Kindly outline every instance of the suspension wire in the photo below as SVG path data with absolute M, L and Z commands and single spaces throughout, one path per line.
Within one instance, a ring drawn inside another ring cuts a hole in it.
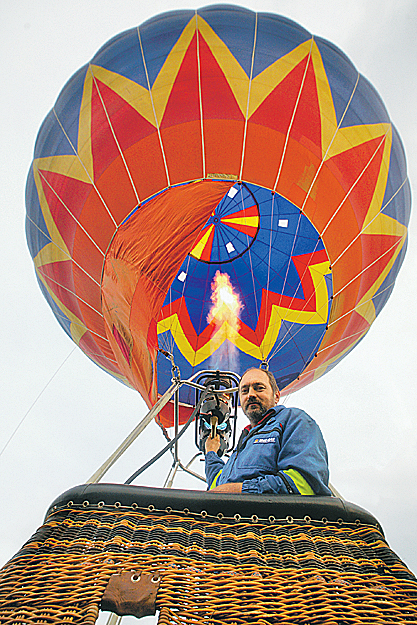
M 355 337 L 364 333 L 362 329 L 361 331 L 355 333 L 348 336 L 343 337 L 334 343 L 322 349 L 317 351 L 317 355 L 331 348 L 335 347 L 342 342 Z M 268 361 L 282 348 L 296 336 L 303 328 L 300 328 L 283 344 L 284 336 L 280 344 L 270 357 Z M 351 314 L 357 310 L 355 306 L 328 324 L 328 328 L 336 323 L 341 319 Z M 313 347 L 307 360 L 307 362 L 311 362 L 312 357 L 315 351 L 322 339 L 320 339 Z M 395 279 L 381 291 L 380 290 L 379 295 L 388 290 L 395 284 Z M 373 301 L 373 297 L 370 297 L 362 303 L 360 307 Z M 309 370 L 308 373 L 312 373 L 323 366 L 323 362 L 319 367 Z M 293 390 L 288 393 L 288 397 L 295 391 Z M 365 331 L 365 332 L 369 331 L 370 327 Z
M 195 350 L 192 362 L 192 370 L 194 374 L 195 368 L 198 364 L 198 361 L 196 364 L 197 357 L 197 353 L 200 347 L 201 329 L 202 325 L 204 321 L 203 317 L 204 313 L 204 306 L 201 306 L 200 311 L 200 315 L 198 325 L 198 331 Z M 209 279 L 210 273 L 209 270 L 206 274 L 205 280 L 204 293 L 207 293 L 209 288 L 211 289 L 211 283 L 209 287 Z M 183 299 L 181 299 L 179 312 L 181 312 L 181 308 L 183 303 Z M 207 322 L 207 315 L 205 319 Z
M 378 257 L 359 272 L 345 285 L 337 292 L 333 294 L 333 298 L 337 296 L 352 283 L 356 280 L 377 262 L 378 262 L 393 249 L 403 243 L 403 237 L 397 241 L 387 250 Z M 282 338 L 280 342 L 269 357 L 268 360 L 274 357 L 282 347 L 283 347 L 291 340 L 291 336 L 284 344 L 283 342 L 288 335 L 292 327 L 297 323 L 297 319 L 292 322 L 286 333 Z M 332 321 L 328 326 L 332 325 L 341 318 L 355 311 L 356 309 L 356 304 L 355 307 L 348 311 L 343 315 Z M 389 200 L 381 210 L 377 214 L 372 221 L 382 214 L 383 211 L 391 200 Z M 354 241 L 339 255 L 337 259 L 338 261 Z M 363 233 L 370 224 L 368 224 L 357 236 L 355 240 Z M 314 292 L 305 303 L 303 310 L 314 295 Z M 361 306 L 373 300 L 370 297 L 366 302 L 362 302 Z M 339 340 L 344 341 L 346 337 Z M 324 275 L 321 280 L 325 280 Z M 293 336 L 294 336 L 299 332 L 297 331 Z M 396 195 L 397 191 L 393 197 Z M 327 302 L 328 305 L 329 300 Z
M 49 239 L 52 244 L 56 246 L 59 250 L 65 254 L 71 262 L 75 265 L 89 278 L 99 287 L 102 286 L 80 265 L 64 250 L 52 239 L 50 235 L 43 231 L 31 218 L 27 213 L 26 217 L 41 233 L 44 236 Z M 90 328 L 89 329 L 85 323 L 78 323 L 74 321 L 71 321 L 71 324 L 81 327 L 85 329 L 91 333 L 97 336 L 103 340 L 108 342 L 108 339 Z M 67 290 L 74 296 L 79 299 L 77 295 L 69 290 L 69 289 L 55 280 L 51 280 L 58 286 Z M 69 319 L 64 314 L 60 315 L 59 313 L 55 312 L 55 316 L 67 321 Z M 39 272 L 39 267 L 34 266 L 38 272 Z M 99 314 L 97 310 L 93 308 L 94 311 Z M 82 302 L 87 304 L 86 302 Z
M 300 328 L 291 336 L 285 341 L 289 334 L 291 330 L 295 325 L 299 317 L 309 303 L 312 298 L 316 296 L 316 291 L 313 291 L 308 300 L 306 300 L 302 310 L 300 310 L 297 318 L 293 321 L 288 323 L 289 326 L 285 334 L 281 339 L 279 343 L 272 352 L 267 359 L 267 363 L 290 341 L 302 330 L 302 327 Z M 328 306 L 330 299 L 327 299 L 322 305 L 322 306 L 315 311 L 311 313 L 311 315 L 318 314 L 321 309 L 325 306 Z M 321 279 L 321 281 L 325 280 L 324 275 Z M 286 321 L 281 319 L 284 323 Z M 323 319 L 323 323 L 326 321 Z
M 188 473 L 194 477 L 206 483 L 206 479 L 199 474 L 193 471 L 189 468 L 194 461 L 200 456 L 202 455 L 202 452 L 199 452 L 193 456 L 189 462 L 185 465 L 178 459 L 177 463 L 175 461 L 173 449 L 171 447 L 170 451 L 173 458 L 173 466 L 176 464 L 179 466 L 176 467 L 183 471 Z M 160 428 L 166 440 L 170 443 L 171 439 L 165 427 L 157 416 L 155 420 L 157 424 Z M 170 475 L 173 468 L 172 466 L 165 480 L 164 487 L 166 487 Z M 174 480 L 172 477 L 172 482 L 170 488 Z
M 317 351 L 317 355 L 327 351 L 334 348 L 335 347 L 340 343 L 344 341 L 348 341 L 349 339 L 353 339 L 356 337 L 360 338 L 366 334 L 369 330 L 369 328 L 366 330 L 359 330 L 335 342 L 322 348 Z M 353 344 L 348 347 L 353 348 Z
M 85 323 L 80 320 L 78 321 L 71 320 L 71 326 L 75 326 L 84 330 L 99 338 L 105 342 L 109 345 L 109 342 L 106 336 L 104 336 L 88 327 Z M 60 319 L 65 322 L 68 322 L 68 317 L 64 313 L 60 313 L 54 310 L 54 315 L 58 320 Z M 117 364 L 116 360 L 106 356 L 105 358 L 110 362 Z M 88 352 L 93 356 L 98 356 L 103 357 L 103 353 L 96 353 Z
M 336 323 L 341 319 L 349 315 L 353 312 L 357 310 L 356 306 L 348 311 L 332 320 L 332 321 L 328 323 L 328 327 L 330 327 Z M 378 296 L 382 295 L 383 293 L 393 287 L 395 283 L 395 279 L 389 283 L 384 289 L 380 290 L 378 290 Z M 362 302 L 360 308 L 365 305 L 373 301 L 373 297 L 372 296 Z M 343 340 L 345 339 L 340 339 Z
M 350 281 L 341 287 L 334 295 L 335 298 L 337 296 L 354 282 L 370 268 L 381 260 L 385 256 L 390 253 L 393 249 L 403 243 L 403 238 L 399 238 L 397 241 L 372 262 L 370 263 L 353 277 Z
M 265 304 L 264 327 L 266 329 L 268 309 L 269 291 L 270 280 L 271 264 L 272 247 L 273 225 L 274 214 L 275 198 L 275 194 L 271 192 L 271 209 L 270 232 L 269 242 L 268 261 L 267 284 L 266 283 L 265 297 L 266 299 Z M 267 363 L 264 354 L 263 356 L 263 362 Z
M 168 402 L 171 396 L 179 386 L 179 382 L 173 382 L 167 390 L 158 400 L 145 416 L 104 463 L 100 466 L 92 476 L 88 479 L 86 483 L 98 483 L 100 480 L 113 465 L 123 454 L 150 423 L 158 413 Z
M 336 266 L 335 265 L 346 252 L 367 229 L 376 219 L 382 215 L 385 215 L 384 211 L 391 202 L 395 197 L 401 190 L 407 182 L 407 178 L 405 178 L 401 184 L 395 192 L 391 197 L 372 219 L 372 220 L 368 222 L 366 226 L 361 229 L 361 230 L 343 251 L 339 255 L 332 263 L 332 267 Z
M 340 129 L 344 119 L 348 111 L 357 88 L 359 81 L 360 77 L 360 73 L 358 71 L 357 75 L 356 82 L 352 90 L 351 94 L 341 117 L 339 121 L 329 144 L 324 155 L 323 156 L 320 164 L 311 182 L 305 198 L 302 204 L 301 208 L 302 212 L 309 198 L 314 185 L 327 159 L 327 156 L 334 141 Z
M 40 392 L 18 424 L 14 430 L 4 446 L 0 452 L 0 457 L 6 449 L 13 438 L 33 408 L 57 374 L 76 349 L 78 346 L 74 346 L 70 353 L 68 355 L 63 361 Z
M 341 292 L 357 279 L 384 256 L 397 246 L 402 245 L 404 237 L 402 237 L 397 241 L 387 250 L 371 263 L 369 264 L 359 272 L 345 285 L 337 292 L 333 294 L 333 298 L 340 294 Z M 406 181 L 404 181 L 399 188 L 374 217 L 358 234 L 332 264 L 333 268 L 335 264 L 349 248 L 366 230 L 376 218 L 380 216 L 391 201 L 404 185 Z M 269 359 L 276 355 L 278 352 L 288 341 L 282 345 L 283 342 L 288 335 L 292 327 L 297 323 L 297 319 L 292 322 L 285 335 L 281 340 L 280 344 L 275 348 Z M 332 325 L 339 319 L 355 311 L 356 309 L 356 304 L 355 307 L 350 310 L 341 317 L 339 317 L 328 324 L 328 326 Z M 303 310 L 314 295 L 314 292 L 305 303 Z M 373 300 L 370 297 L 366 302 L 362 302 L 361 306 L 366 303 Z M 304 276 L 307 269 L 305 269 L 302 277 Z M 321 280 L 325 280 L 324 275 Z
M 361 330 L 343 338 L 327 346 L 322 349 L 317 351 L 317 355 L 334 348 L 340 343 L 344 341 L 358 337 L 357 341 L 368 332 L 370 328 L 366 330 Z M 330 366 L 331 363 L 326 364 L 325 361 L 318 366 L 309 370 L 306 372 L 301 372 L 297 379 L 299 380 L 304 374 L 309 375 L 314 373 L 320 369 L 324 367 Z M 288 398 L 293 392 L 299 389 L 293 389 L 287 393 Z M 310 354 L 310 358 L 314 351 L 314 347 Z M 354 345 L 351 345 L 347 348 L 351 349 Z M 338 354 L 339 358 L 343 355 Z M 356 309 L 353 309 L 351 312 Z
M 158 414 L 158 416 L 154 418 L 157 424 L 161 430 L 163 435 L 167 442 L 169 442 L 171 441 L 171 437 L 170 437 L 166 428 L 161 421 Z
M 171 449 L 188 428 L 194 419 L 198 412 L 202 403 L 210 389 L 208 388 L 202 392 L 196 405 L 188 420 L 183 427 L 175 437 L 159 452 L 152 458 L 130 476 L 123 484 L 131 484 L 135 479 L 160 458 L 169 450 Z
M 103 336 L 97 332 L 88 327 L 85 323 L 80 320 L 77 322 L 70 319 L 72 325 L 79 327 L 93 335 L 103 340 L 111 350 L 111 347 L 107 337 Z M 98 357 L 103 358 L 109 362 L 113 363 L 118 366 L 117 360 L 110 358 L 102 349 L 99 353 L 94 353 L 90 352 L 90 355 Z M 61 319 L 64 321 L 68 321 L 68 317 L 64 313 L 60 314 L 55 310 L 54 314 L 57 319 Z M 90 306 L 90 308 L 100 316 L 101 316 L 104 322 L 107 322 L 104 316 L 96 310 Z M 63 288 L 67 290 L 78 299 L 83 302 L 83 300 L 67 289 L 53 280 L 57 284 Z M 96 342 L 96 347 L 100 349 L 99 344 L 98 346 Z M 84 303 L 88 305 L 85 301 Z
M 345 285 L 337 292 L 333 294 L 333 298 L 340 294 L 340 293 L 363 274 L 371 267 L 393 249 L 403 243 L 404 236 L 397 240 L 392 246 L 359 272 Z M 347 250 L 366 230 L 373 221 L 379 216 L 380 216 L 388 205 L 392 198 L 380 209 L 380 210 L 370 223 L 361 230 L 355 238 L 339 256 L 336 261 L 340 259 Z M 288 335 L 291 329 L 297 322 L 295 319 L 291 324 L 286 333 L 282 338 L 279 345 L 274 349 L 273 353 L 269 356 L 268 361 L 278 353 L 278 351 L 289 342 L 287 340 L 283 346 L 283 342 Z M 303 311 L 314 295 L 314 292 L 306 302 L 303 308 Z M 356 310 L 356 306 L 343 315 L 344 316 L 353 312 Z M 393 198 L 404 185 L 404 181 L 399 189 L 394 193 Z M 328 324 L 330 325 L 334 324 L 337 320 L 337 319 Z M 325 280 L 324 275 L 320 280 Z M 304 271 L 303 276 L 305 275 L 307 268 Z M 372 301 L 371 297 L 367 302 Z M 335 262 L 331 264 L 334 266 Z M 341 341 L 345 339 L 342 337 Z M 365 303 L 364 301 L 361 306 Z
M 336 216 L 343 206 L 346 201 L 369 167 L 383 144 L 384 143 L 388 133 L 388 129 L 385 134 L 381 139 L 377 147 L 365 166 L 362 170 L 360 174 L 350 188 L 339 205 L 333 213 L 331 217 L 320 233 L 322 237 Z

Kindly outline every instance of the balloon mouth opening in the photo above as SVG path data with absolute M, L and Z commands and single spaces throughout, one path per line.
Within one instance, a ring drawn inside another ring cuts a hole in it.
M 194 244 L 179 268 L 163 303 L 157 326 L 159 346 L 170 346 L 180 367 L 182 376 L 186 378 L 202 368 L 229 370 L 239 372 L 266 362 L 277 378 L 280 388 L 285 388 L 297 379 L 313 359 L 325 333 L 330 311 L 332 291 L 332 275 L 328 255 L 319 233 L 306 215 L 295 204 L 269 189 L 245 182 L 233 182 L 198 232 Z M 158 359 L 158 377 L 161 389 L 170 371 L 165 359 Z M 181 398 L 185 403 L 192 403 L 184 391 Z M 198 311 L 193 303 L 201 296 Z M 267 230 L 261 234 L 261 227 Z
M 253 184 L 206 180 L 173 187 L 162 192 L 138 208 L 117 232 L 107 253 L 103 278 L 103 309 L 110 342 L 123 375 L 152 403 L 156 400 L 158 384 L 163 389 L 171 372 L 158 356 L 158 347 L 170 346 L 183 377 L 187 378 L 198 370 L 207 368 L 240 371 L 267 361 L 282 390 L 296 380 L 314 358 L 326 330 L 329 317 L 332 292 L 332 275 L 328 256 L 321 237 L 307 216 L 295 205 L 278 194 Z M 258 238 L 262 223 L 270 235 Z M 183 395 L 180 399 L 187 405 L 191 401 Z

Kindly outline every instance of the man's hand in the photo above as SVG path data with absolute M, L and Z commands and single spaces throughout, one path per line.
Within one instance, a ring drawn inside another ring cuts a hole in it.
M 209 451 L 213 451 L 217 453 L 217 452 L 220 447 L 220 437 L 218 433 L 213 439 L 209 434 L 205 444 L 205 450 L 207 454 Z
M 241 493 L 242 491 L 242 483 L 229 483 L 221 485 L 220 485 L 208 491 L 210 493 L 215 493 L 213 492 L 222 493 L 220 492 L 229 493 Z

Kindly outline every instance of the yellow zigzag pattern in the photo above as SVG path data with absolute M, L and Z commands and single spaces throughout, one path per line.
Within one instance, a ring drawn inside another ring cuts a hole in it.
M 338 128 L 331 91 L 319 50 L 313 39 L 305 42 L 264 70 L 251 81 L 232 53 L 204 19 L 199 16 L 190 20 L 169 54 L 152 87 L 147 89 L 128 79 L 102 67 L 91 65 L 86 75 L 80 112 L 78 141 L 73 154 L 36 159 L 33 164 L 34 176 L 43 216 L 53 243 L 44 247 L 35 260 L 37 266 L 58 260 L 68 260 L 69 253 L 52 217 L 43 192 L 39 171 L 41 169 L 64 175 L 94 185 L 91 140 L 91 102 L 93 83 L 98 80 L 105 84 L 126 101 L 152 125 L 157 129 L 163 118 L 169 97 L 187 50 L 197 30 L 199 37 L 203 37 L 224 73 L 244 117 L 248 120 L 278 84 L 306 57 L 313 64 L 315 75 L 321 116 L 322 152 L 324 161 L 374 138 L 385 138 L 383 162 L 373 198 L 364 225 L 368 234 L 399 234 L 404 241 L 407 229 L 394 219 L 379 213 L 388 175 L 392 133 L 390 124 L 375 124 Z M 365 297 L 368 301 L 379 287 L 395 260 L 402 246 L 402 242 L 385 272 Z M 376 314 L 372 303 L 366 306 L 362 303 L 358 303 L 358 312 L 370 321 Z M 64 307 L 57 301 L 65 315 Z
M 243 352 L 257 359 L 261 360 L 267 357 L 277 340 L 282 321 L 287 321 L 300 324 L 322 324 L 326 322 L 328 310 L 328 292 L 324 277 L 331 272 L 328 261 L 308 267 L 314 285 L 316 296 L 316 311 L 297 311 L 272 304 L 269 325 L 261 344 L 257 346 L 245 338 L 231 325 L 227 322 L 223 322 L 215 331 L 209 341 L 195 352 L 184 332 L 179 319 L 176 313 L 157 323 L 157 333 L 161 334 L 169 329 L 182 354 L 192 366 L 196 366 L 211 356 L 225 340 L 229 340 Z

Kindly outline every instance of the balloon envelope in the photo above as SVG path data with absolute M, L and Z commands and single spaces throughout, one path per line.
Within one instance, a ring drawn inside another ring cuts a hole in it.
M 411 200 L 402 143 L 378 94 L 338 48 L 283 17 L 224 5 L 166 13 L 112 39 L 70 79 L 40 129 L 27 185 L 27 238 L 42 290 L 62 327 L 90 358 L 109 373 L 138 390 L 150 406 L 171 382 L 171 363 L 158 348 L 173 355 L 184 379 L 201 369 L 232 369 L 239 373 L 266 361 L 283 391 L 300 388 L 328 371 L 361 340 L 389 297 L 404 256 Z M 182 390 L 182 404 L 192 403 L 191 391 Z M 161 418 L 168 425 L 169 409 Z

